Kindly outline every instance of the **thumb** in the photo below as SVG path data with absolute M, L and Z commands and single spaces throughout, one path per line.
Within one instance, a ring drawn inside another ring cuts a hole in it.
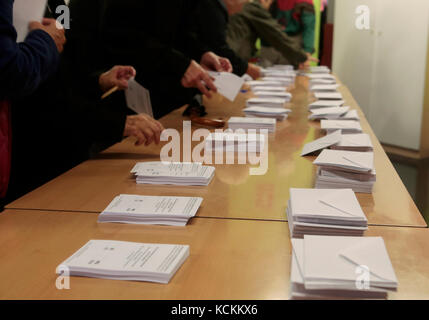
M 39 29 L 43 28 L 43 25 L 39 22 L 35 21 L 31 21 L 28 26 L 30 31 L 31 30 Z

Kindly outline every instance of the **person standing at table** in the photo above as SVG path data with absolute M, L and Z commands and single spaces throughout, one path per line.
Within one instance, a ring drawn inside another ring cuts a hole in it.
M 13 100 L 32 93 L 51 75 L 55 72 L 59 61 L 59 54 L 63 49 L 65 41 L 64 30 L 57 29 L 54 19 L 44 19 L 42 23 L 38 22 L 31 22 L 29 26 L 29 33 L 23 43 L 16 43 L 17 34 L 13 24 L 13 0 L 1 0 L 0 5 L 0 210 L 2 210 L 4 200 L 8 190 L 11 167 L 12 139 L 11 117 L 25 116 L 25 114 L 20 114 L 20 110 L 14 110 Z
M 316 20 L 313 0 L 275 0 L 270 9 L 271 14 L 278 22 L 282 26 L 283 32 L 289 36 L 295 44 L 301 48 L 310 56 L 314 53 L 315 31 Z M 279 63 L 286 64 L 288 61 L 276 49 L 263 43 L 261 50 L 261 58 Z M 322 11 L 324 6 L 324 1 L 322 1 Z
M 137 71 L 136 81 L 150 91 L 154 114 L 155 118 L 160 118 L 175 109 L 188 103 L 198 91 L 210 97 L 210 91 L 217 92 L 216 88 L 206 69 L 231 72 L 232 68 L 229 60 L 218 56 L 212 52 L 189 30 L 186 22 L 198 0 L 168 0 L 162 1 L 118 0 L 71 0 L 70 4 L 71 14 L 73 18 L 73 27 L 70 33 L 78 55 L 82 47 L 94 57 L 88 65 L 88 69 L 101 68 L 115 64 L 131 65 L 135 67 Z M 90 30 L 85 26 L 93 26 Z
M 288 60 L 288 64 L 292 64 L 297 69 L 307 68 L 312 59 L 283 32 L 281 27 L 271 15 L 269 10 L 274 0 L 257 0 L 252 2 L 237 0 L 229 0 L 226 2 L 229 7 L 230 19 L 228 26 L 227 37 L 228 43 L 238 56 L 247 61 L 255 56 L 257 50 L 255 46 L 257 39 L 260 38 L 262 42 L 269 44 L 278 50 L 284 58 Z
M 227 37 L 226 33 L 229 19 L 228 10 L 223 0 L 199 0 L 191 19 L 190 18 L 191 28 L 197 33 L 199 37 L 212 51 L 221 56 L 228 58 L 232 65 L 234 74 L 241 76 L 246 73 L 255 79 L 259 78 L 261 75 L 261 71 L 259 67 L 242 59 L 231 49 L 227 43 Z

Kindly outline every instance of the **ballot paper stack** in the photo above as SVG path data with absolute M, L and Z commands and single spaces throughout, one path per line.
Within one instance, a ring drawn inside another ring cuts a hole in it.
M 275 92 L 282 92 L 280 93 L 286 92 L 286 88 L 282 86 L 277 87 L 275 86 L 261 86 L 257 85 L 257 86 L 252 87 L 252 91 L 255 92 Z
M 204 166 L 200 163 L 183 163 L 173 162 L 169 163 L 157 162 L 140 162 L 135 165 L 131 172 L 135 175 L 137 184 L 173 185 L 196 186 L 206 186 L 210 183 L 214 176 L 215 168 L 211 166 Z
M 308 118 L 311 120 L 330 119 L 338 119 L 347 114 L 349 110 L 349 107 L 328 107 L 326 108 L 319 108 L 310 110 L 311 113 Z
M 205 140 L 205 151 L 208 152 L 214 151 L 217 152 L 263 152 L 267 137 L 263 134 L 256 133 L 256 130 L 249 130 L 247 133 L 243 132 L 218 132 L 210 133 Z
M 310 68 L 310 73 L 315 74 L 328 74 L 332 71 L 326 66 L 313 66 L 311 67 Z
M 309 110 L 311 110 L 319 108 L 338 107 L 343 106 L 345 102 L 344 100 L 319 100 L 312 103 L 308 105 Z
M 331 133 L 333 131 L 337 130 L 341 130 L 343 134 L 362 133 L 362 129 L 359 121 L 347 120 L 321 120 L 321 129 L 327 131 L 327 133 Z
M 331 235 L 354 236 L 362 236 L 367 229 L 367 220 L 352 189 L 294 189 L 293 187 L 290 191 L 290 197 L 286 211 L 290 230 L 291 237 L 296 238 L 301 238 L 305 235 Z
M 231 117 L 228 121 L 228 125 L 230 129 L 234 130 L 241 129 L 247 130 L 251 129 L 260 130 L 266 129 L 269 132 L 275 132 L 276 126 L 276 118 L 265 118 L 243 117 Z
M 295 81 L 295 78 L 293 77 L 285 77 L 284 74 L 281 78 L 280 74 L 271 74 L 271 76 L 262 78 L 262 81 L 270 82 L 271 81 L 280 82 L 283 86 L 287 87 L 292 85 Z M 276 76 L 277 75 L 279 76 Z
M 256 91 L 255 90 L 254 88 L 259 87 L 272 87 L 283 88 L 281 89 L 285 90 L 286 86 L 281 83 L 283 82 L 277 81 L 269 81 L 255 80 L 253 81 L 249 81 L 245 82 L 245 84 L 251 87 L 252 91 Z
M 339 92 L 314 92 L 314 96 L 319 100 L 343 100 L 343 97 L 341 93 Z
M 136 281 L 143 281 L 167 284 L 189 256 L 189 245 L 157 244 L 141 243 L 107 240 L 89 240 L 85 245 L 57 267 L 58 274 L 68 271 L 67 275 L 85 277 L 117 280 Z
M 257 107 L 249 107 L 244 109 L 243 111 L 247 117 L 257 117 L 270 118 L 274 118 L 279 121 L 282 121 L 286 119 L 291 111 L 290 109 L 281 108 L 277 108 L 259 107 L 255 106 Z
M 257 106 L 261 107 L 278 108 L 285 108 L 285 104 L 287 100 L 283 98 L 251 98 L 246 101 L 246 107 L 250 107 Z
M 190 218 L 194 217 L 200 206 L 203 199 L 198 197 L 179 197 L 157 196 L 151 196 L 129 195 L 124 194 L 116 197 L 114 199 L 103 212 L 99 215 L 98 222 L 103 223 L 107 222 L 116 223 L 141 224 L 151 224 L 175 226 L 185 226 Z
M 336 84 L 311 84 L 310 89 L 311 91 L 318 92 L 336 92 L 340 85 Z
M 290 102 L 290 101 L 292 98 L 292 94 L 288 92 L 285 91 L 281 92 L 269 91 L 265 91 L 261 90 L 263 91 L 255 91 L 254 93 L 257 98 L 268 99 L 282 99 L 286 102 Z
M 397 291 L 398 281 L 383 239 L 379 237 L 354 237 L 305 235 L 303 239 L 291 239 L 293 249 L 291 265 L 291 299 L 386 299 L 389 292 Z
M 342 135 L 340 140 L 337 144 L 333 144 L 330 148 L 336 150 L 357 151 L 364 152 L 369 151 L 373 151 L 373 145 L 369 135 L 364 133 L 359 134 L 352 134 Z
M 349 188 L 356 192 L 367 193 L 372 193 L 373 187 L 376 180 L 376 172 L 374 166 L 374 152 L 359 152 L 338 150 L 324 149 L 313 163 L 318 166 L 316 181 L 316 188 L 321 189 L 327 188 L 330 189 L 338 189 Z

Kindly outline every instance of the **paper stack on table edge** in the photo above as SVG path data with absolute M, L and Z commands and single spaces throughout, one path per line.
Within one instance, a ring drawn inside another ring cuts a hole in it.
M 154 244 L 107 240 L 91 240 L 56 268 L 59 275 L 66 270 L 70 276 L 76 276 L 96 278 L 116 280 L 137 281 L 143 281 L 167 284 L 189 256 L 189 245 Z
M 149 196 L 133 195 L 127 195 L 123 194 L 116 197 L 114 199 L 99 216 L 98 222 L 103 223 L 107 222 L 114 223 L 141 224 L 170 225 L 168 226 L 185 226 L 190 218 L 195 216 L 203 200 L 202 198 L 198 197 Z
M 362 236 L 367 229 L 367 219 L 361 208 L 357 199 L 354 193 L 351 189 L 302 189 L 290 188 L 290 197 L 286 211 L 291 237 L 296 238 L 301 238 L 305 235 L 330 235 L 353 236 Z

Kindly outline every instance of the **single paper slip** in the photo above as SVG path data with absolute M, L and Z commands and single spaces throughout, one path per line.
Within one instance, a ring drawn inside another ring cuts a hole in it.
M 339 92 L 314 92 L 315 97 L 319 100 L 342 100 L 343 98 L 342 94 Z
M 91 240 L 65 261 L 58 266 L 57 273 L 61 273 L 61 270 L 68 270 L 71 276 L 77 276 L 106 279 L 136 281 L 143 281 L 161 283 L 168 283 L 187 258 L 189 255 L 189 245 L 156 244 L 128 242 L 108 240 Z
M 339 107 L 343 105 L 344 105 L 345 101 L 343 100 L 319 100 L 309 104 L 309 108 L 310 110 L 318 108 L 333 107 Z
M 333 150 L 325 149 L 321 153 L 315 160 L 313 163 L 316 165 L 342 169 L 347 171 L 348 170 L 354 172 L 369 172 L 374 170 L 374 154 L 371 152 L 358 152 L 337 150 Z
M 41 22 L 43 18 L 46 8 L 47 0 L 15 0 L 13 4 L 13 23 L 18 35 L 17 42 L 23 42 L 25 39 L 29 31 L 29 23 L 33 21 Z
M 319 151 L 329 147 L 337 144 L 341 142 L 342 137 L 340 129 L 336 131 L 312 142 L 306 144 L 303 149 L 301 155 L 302 156 L 311 155 Z
M 305 74 L 311 79 L 309 80 L 319 79 L 323 79 L 336 80 L 335 76 L 334 76 L 330 74 L 321 74 L 313 73 L 311 74 Z
M 156 196 L 122 195 L 116 197 L 100 215 L 98 221 L 103 222 L 133 223 L 138 224 L 149 224 L 172 225 L 182 226 L 186 225 L 187 221 L 195 215 L 204 199 L 196 197 L 178 197 Z
M 321 120 L 321 129 L 324 130 L 330 131 L 331 130 L 341 130 L 343 134 L 344 133 L 361 133 L 362 129 L 359 121 L 347 120 Z
M 222 72 L 209 72 L 210 76 L 214 77 L 214 84 L 218 90 L 219 94 L 223 95 L 224 97 L 233 102 L 240 91 L 244 83 L 243 79 L 232 73 Z
M 128 89 L 125 91 L 125 95 L 128 108 L 129 108 L 138 114 L 146 114 L 153 117 L 153 111 L 151 103 L 150 94 L 148 90 L 141 85 L 134 79 L 130 79 L 128 83 Z
M 313 66 L 311 67 L 310 68 L 310 72 L 313 73 L 329 73 L 332 71 L 326 66 Z

